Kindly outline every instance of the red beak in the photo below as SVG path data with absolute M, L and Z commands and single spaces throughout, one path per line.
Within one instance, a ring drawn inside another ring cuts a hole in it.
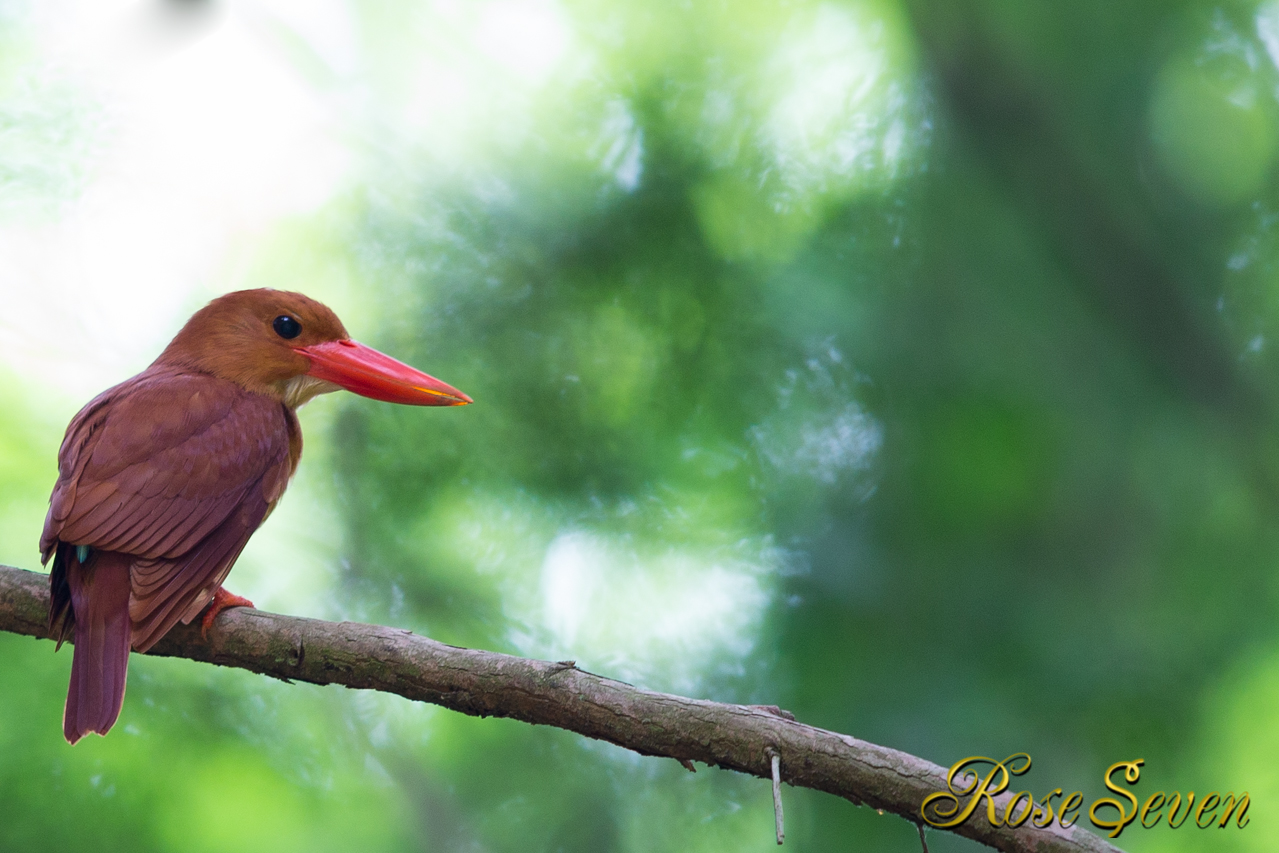
M 307 375 L 330 382 L 362 396 L 388 402 L 412 405 L 448 406 L 468 404 L 474 402 L 469 396 L 439 380 L 363 344 L 347 339 L 293 348 L 312 362 Z

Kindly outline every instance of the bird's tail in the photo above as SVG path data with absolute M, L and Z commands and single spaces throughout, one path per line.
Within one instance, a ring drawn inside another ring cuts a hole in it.
M 131 638 L 131 622 L 128 611 L 131 556 L 118 553 L 95 550 L 82 565 L 80 557 L 87 556 L 84 549 L 67 548 L 65 569 L 74 613 L 74 651 L 70 682 L 63 721 L 65 739 L 73 745 L 88 731 L 105 735 L 117 720 L 123 703 Z

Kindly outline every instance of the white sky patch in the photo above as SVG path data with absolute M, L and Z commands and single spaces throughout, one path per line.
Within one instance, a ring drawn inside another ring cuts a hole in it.
M 297 35 L 331 72 L 340 77 L 350 77 L 359 70 L 360 58 L 357 23 L 348 4 L 339 0 L 263 0 L 259 8 L 263 14 L 272 14 L 285 24 L 293 34 Z M 245 7 L 245 12 L 254 11 L 252 7 Z
M 541 572 L 540 613 L 525 614 L 530 625 L 540 622 L 550 635 L 549 645 L 528 641 L 526 652 L 556 659 L 575 659 L 581 666 L 655 688 L 692 692 L 709 668 L 736 670 L 738 662 L 749 654 L 770 598 L 765 579 L 776 570 L 770 548 L 759 548 L 757 562 L 718 558 L 713 554 L 676 550 L 657 556 L 641 556 L 626 544 L 586 531 L 568 531 L 555 538 L 547 549 Z
M 437 150 L 446 143 L 449 136 L 458 134 L 470 120 L 479 94 L 472 75 L 468 75 L 448 61 L 427 54 L 422 59 L 417 72 L 417 79 L 402 113 L 402 124 L 420 134 L 427 133 L 432 138 L 433 148 Z
M 59 216 L 0 221 L 0 288 L 6 309 L 0 313 L 0 353 L 19 376 L 55 385 L 72 397 L 84 397 L 130 375 L 152 359 L 193 306 L 227 287 L 217 279 L 230 244 L 243 235 L 259 232 L 281 217 L 314 209 L 328 200 L 341 182 L 350 156 L 333 138 L 331 110 L 321 97 L 303 82 L 261 31 L 253 29 L 233 4 L 191 17 L 143 2 L 99 3 L 84 1 L 42 5 L 34 22 L 37 46 L 47 61 L 83 83 L 105 114 L 105 149 L 82 196 L 63 205 Z
M 892 169 L 902 154 L 905 127 L 897 113 L 906 99 L 894 95 L 897 84 L 886 79 L 890 65 L 883 22 L 859 20 L 851 10 L 823 4 L 805 25 L 794 28 L 783 38 L 771 64 L 770 76 L 779 82 L 780 92 L 765 127 L 779 166 L 790 184 L 799 189 L 815 189 L 831 178 L 849 178 L 858 172 L 881 168 Z
M 539 84 L 546 79 L 564 54 L 570 43 L 570 28 L 561 11 L 552 3 L 533 0 L 500 0 L 487 5 L 481 14 L 476 39 L 477 46 L 490 59 L 530 83 Z
M 422 48 L 404 60 L 411 69 L 403 76 L 409 85 L 389 87 L 390 101 L 382 106 L 392 116 L 388 130 L 393 133 L 408 132 L 402 144 L 412 157 L 426 157 L 451 169 L 468 164 L 495 145 L 509 149 L 517 147 L 534 125 L 539 96 L 555 98 L 566 60 L 575 48 L 572 24 L 557 4 L 543 0 L 498 0 L 488 3 L 439 3 L 415 24 L 415 40 Z M 420 161 L 414 164 L 414 171 L 423 169 Z

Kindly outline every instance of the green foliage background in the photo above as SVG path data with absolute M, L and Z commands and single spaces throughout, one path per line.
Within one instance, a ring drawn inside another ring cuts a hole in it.
M 278 44 L 319 89 L 359 84 L 367 99 L 348 116 L 358 178 L 321 210 L 274 223 L 219 286 L 303 289 L 338 306 L 355 335 L 464 389 L 479 402 L 461 411 L 408 410 L 349 397 L 318 400 L 303 413 L 309 449 L 294 490 L 243 559 L 230 587 L 280 610 L 404 626 L 450 643 L 559 659 L 645 686 L 729 701 L 778 703 L 805 721 L 950 764 L 963 756 L 1032 753 L 1031 790 L 1082 789 L 1091 803 L 1111 762 L 1145 759 L 1139 790 L 1250 791 L 1252 824 L 1245 830 L 1128 830 L 1120 841 L 1130 850 L 1279 849 L 1279 571 L 1279 183 L 1279 5 L 1226 2 L 1015 3 L 1004 0 L 656 3 L 574 1 L 555 6 L 354 3 L 360 69 L 339 80 L 299 37 L 281 31 Z M 766 783 L 637 757 L 562 732 L 461 716 L 399 701 L 134 656 L 125 711 L 113 735 L 67 748 L 58 728 L 70 657 L 26 638 L 0 636 L 0 850 L 720 851 L 773 849 L 771 801 Z M 72 90 L 31 96 L 24 17 L 6 17 L 0 69 L 0 190 L 14 199 L 72 197 L 83 188 L 93 105 Z M 77 406 L 12 373 L 0 378 L 0 560 L 31 569 L 62 425 Z M 788 850 L 918 850 L 914 826 L 817 793 L 786 790 Z M 563 20 L 573 40 L 554 67 L 535 80 L 473 50 L 466 38 L 482 13 L 521 15 L 531 8 Z M 411 67 L 469 68 L 465 131 L 414 124 Z M 932 850 L 975 849 L 969 842 L 932 832 Z

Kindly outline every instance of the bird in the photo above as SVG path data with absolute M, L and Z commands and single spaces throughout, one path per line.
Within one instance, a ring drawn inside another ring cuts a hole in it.
M 51 565 L 49 627 L 59 646 L 69 638 L 75 646 L 63 719 L 63 736 L 72 745 L 90 731 L 104 736 L 117 721 L 123 704 L 130 651 L 146 652 L 179 622 L 189 623 L 201 613 L 205 636 L 222 609 L 253 604 L 221 586 L 248 540 L 277 505 L 299 463 L 303 444 L 296 409 L 317 395 L 344 389 L 374 400 L 422 406 L 458 406 L 474 402 L 465 393 L 351 338 L 334 311 L 299 292 L 257 289 L 225 293 L 197 311 L 147 369 L 93 398 L 70 422 L 58 453 L 58 472 L 40 542 L 42 564 Z

